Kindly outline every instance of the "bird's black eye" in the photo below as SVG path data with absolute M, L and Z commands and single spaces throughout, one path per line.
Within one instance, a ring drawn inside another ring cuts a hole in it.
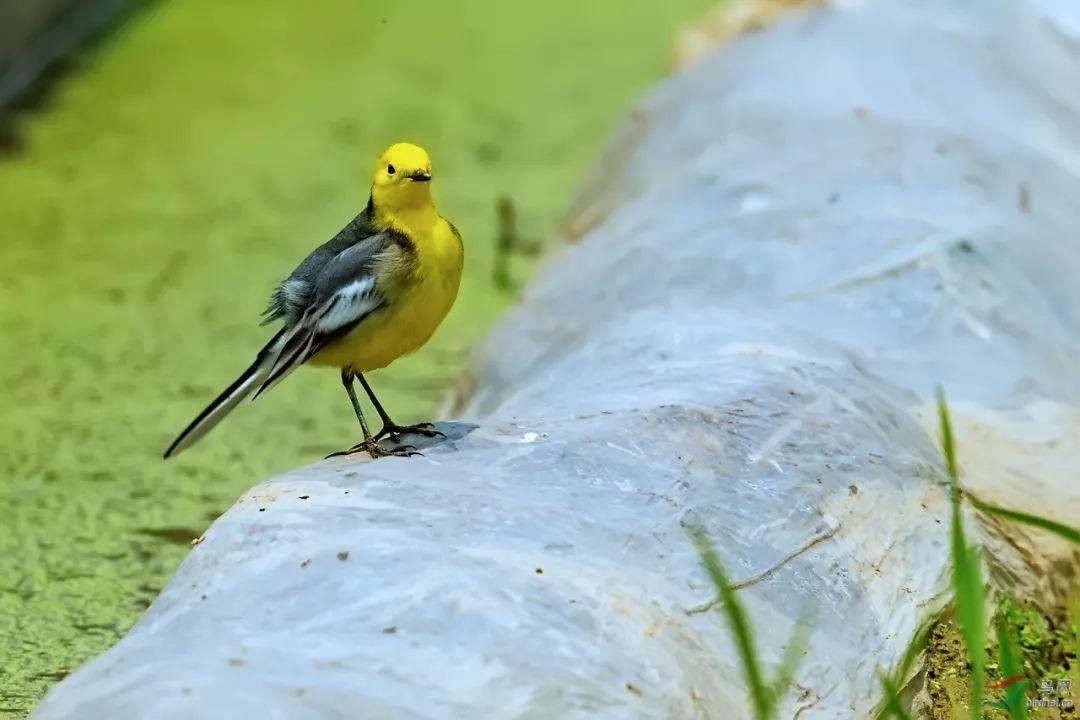
M 396 170 L 394 166 L 392 164 L 388 164 L 387 169 L 386 171 L 388 175 L 392 175 L 395 174 Z

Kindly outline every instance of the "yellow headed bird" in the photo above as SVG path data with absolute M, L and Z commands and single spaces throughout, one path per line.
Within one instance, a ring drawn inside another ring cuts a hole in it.
M 184 429 L 163 455 L 167 459 L 199 441 L 247 396 L 269 390 L 303 363 L 337 367 L 363 433 L 363 441 L 344 453 L 365 451 L 372 456 L 411 454 L 415 449 L 407 445 L 389 451 L 378 444 L 379 438 L 409 433 L 440 435 L 429 422 L 414 426 L 395 425 L 377 399 L 362 373 L 383 367 L 422 346 L 430 338 L 455 302 L 463 266 L 463 244 L 456 228 L 436 212 L 431 195 L 431 162 L 426 150 L 409 143 L 397 143 L 386 150 L 376 163 L 369 201 L 365 209 L 330 240 L 312 252 L 273 293 L 263 325 L 282 318 L 284 326 L 259 353 L 254 363 Z M 354 391 L 353 378 L 359 380 L 383 422 L 383 429 L 372 437 Z

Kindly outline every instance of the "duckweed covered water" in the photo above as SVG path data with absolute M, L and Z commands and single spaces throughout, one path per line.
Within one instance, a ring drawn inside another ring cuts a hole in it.
M 334 372 L 301 371 L 254 406 L 245 406 L 197 448 L 167 464 L 159 456 L 178 429 L 248 363 L 266 336 L 256 321 L 274 282 L 364 205 L 372 160 L 384 145 L 402 138 L 425 144 L 435 159 L 437 201 L 466 237 L 467 275 L 457 306 L 428 349 L 372 378 L 385 403 L 404 422 L 430 415 L 464 353 L 509 298 L 490 284 L 496 197 L 507 193 L 517 201 L 521 231 L 536 238 L 547 233 L 606 132 L 635 95 L 664 73 L 672 31 L 709 6 L 708 0 L 653 3 L 475 0 L 362 3 L 333 0 L 313 6 L 281 0 L 256 4 L 177 0 L 155 4 L 111 36 L 58 85 L 45 108 L 25 119 L 22 150 L 0 161 L 0 374 L 4 408 L 0 416 L 0 715 L 21 716 L 55 680 L 116 640 L 131 626 L 184 556 L 189 542 L 252 483 L 355 442 L 357 429 Z

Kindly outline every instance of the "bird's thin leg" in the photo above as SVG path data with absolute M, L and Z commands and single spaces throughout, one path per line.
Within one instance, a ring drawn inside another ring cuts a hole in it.
M 375 395 L 372 389 L 362 374 L 357 372 L 357 377 L 383 422 L 385 426 L 394 426 L 395 424 L 389 416 Z
M 353 386 L 353 375 L 351 371 L 346 370 L 342 370 L 341 376 L 342 381 L 362 430 L 365 442 L 372 438 Z
M 352 454 L 358 452 L 367 452 L 371 457 L 376 458 L 390 455 L 405 456 L 417 454 L 414 447 L 410 445 L 406 445 L 390 450 L 382 448 L 371 434 L 365 419 L 353 386 L 354 373 L 350 370 L 342 369 L 341 378 L 363 432 L 364 440 L 360 443 L 347 450 L 333 453 L 326 457 L 332 457 Z
M 355 374 L 367 394 L 383 423 L 383 427 L 374 437 L 378 439 L 389 435 L 394 436 L 412 433 L 419 434 L 427 437 L 446 436 L 442 432 L 436 429 L 432 423 L 427 422 L 409 426 L 401 426 L 394 423 L 377 398 L 361 372 Z

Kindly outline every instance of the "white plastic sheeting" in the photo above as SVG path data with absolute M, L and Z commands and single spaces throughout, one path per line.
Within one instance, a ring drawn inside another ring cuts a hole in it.
M 1080 92 L 1079 10 L 1067 2 L 882 0 L 801 16 L 749 37 L 664 84 L 636 109 L 583 189 L 566 226 L 575 242 L 552 257 L 522 304 L 498 327 L 475 362 L 462 422 L 442 425 L 451 437 L 417 458 L 325 461 L 257 486 L 216 522 L 128 638 L 54 688 L 34 716 L 40 720 L 79 718 L 747 718 L 745 688 L 722 616 L 688 611 L 713 596 L 685 532 L 691 524 L 707 528 L 733 578 L 763 577 L 741 590 L 767 662 L 779 659 L 796 618 L 812 610 L 815 624 L 783 714 L 803 718 L 868 717 L 879 700 L 876 668 L 894 668 L 918 629 L 948 600 L 947 505 L 936 448 L 920 421 L 936 381 L 957 401 L 962 441 L 980 429 L 999 439 L 969 452 L 1022 448 L 1032 474 L 1080 400 L 1080 251 Z M 1056 493 L 1044 514 L 1079 506 L 1065 457 L 1039 479 Z M 968 476 L 973 491 L 1000 501 L 1018 477 L 1006 468 L 989 478 Z

